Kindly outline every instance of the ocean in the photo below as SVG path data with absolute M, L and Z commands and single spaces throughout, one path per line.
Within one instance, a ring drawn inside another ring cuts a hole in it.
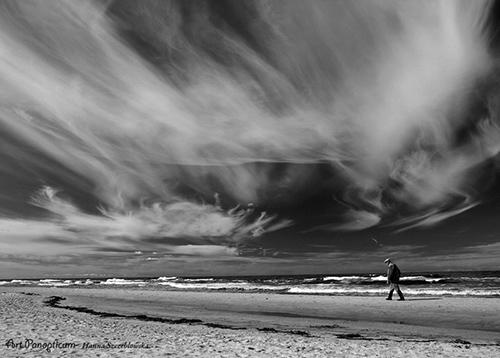
M 37 286 L 60 287 L 110 287 L 122 287 L 161 290 L 231 291 L 252 292 L 271 292 L 283 294 L 336 295 L 383 295 L 387 293 L 386 277 L 380 274 L 372 273 L 365 274 L 327 275 L 258 276 L 206 277 L 159 277 L 123 278 L 109 277 L 105 278 L 43 279 L 16 279 L 0 281 L 0 285 L 7 286 Z M 403 273 L 400 282 L 401 288 L 405 295 L 426 296 L 463 296 L 500 297 L 500 271 L 475 271 L 468 272 Z

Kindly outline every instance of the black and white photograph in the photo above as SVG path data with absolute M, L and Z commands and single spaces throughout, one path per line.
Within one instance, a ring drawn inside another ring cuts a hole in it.
M 468 357 L 500 357 L 500 0 L 0 0 L 0 357 Z

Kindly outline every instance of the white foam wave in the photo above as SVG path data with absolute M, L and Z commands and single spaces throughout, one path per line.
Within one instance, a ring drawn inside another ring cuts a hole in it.
M 12 280 L 11 281 L 12 284 L 16 284 L 27 285 L 36 283 L 36 281 L 25 280 L 21 280 L 16 279 Z
M 80 280 L 78 280 L 73 283 L 76 285 L 90 285 L 94 284 L 94 281 L 93 281 L 89 279 L 88 279 L 84 281 Z
M 383 295 L 387 294 L 388 288 L 359 288 L 337 287 L 317 287 L 292 287 L 286 292 L 297 294 L 310 294 L 353 295 Z M 455 290 L 447 289 L 417 289 L 411 288 L 409 289 L 404 289 L 403 291 L 405 295 L 418 295 L 441 296 L 500 296 L 500 290 L 496 289 L 491 290 L 479 289 L 459 289 Z
M 147 282 L 138 280 L 129 280 L 116 278 L 107 279 L 107 280 L 99 283 L 102 285 L 135 285 L 142 286 L 147 284 Z
M 194 279 L 184 279 L 185 282 L 213 282 L 216 280 L 213 278 L 198 278 Z
M 253 290 L 266 291 L 283 291 L 287 289 L 287 286 L 282 286 L 260 285 L 251 284 L 247 282 L 236 282 L 214 283 L 183 283 L 165 282 L 160 283 L 160 285 L 166 286 L 178 289 L 186 289 L 209 290 L 242 290 L 249 291 Z
M 369 277 L 363 276 L 329 276 L 323 277 L 322 281 L 366 281 L 379 282 L 383 282 L 387 281 L 387 277 L 382 275 Z M 399 278 L 402 281 L 418 281 L 435 282 L 439 282 L 444 280 L 444 278 L 431 278 L 423 276 L 403 276 Z
M 177 278 L 176 276 L 172 276 L 166 277 L 168 276 L 161 276 L 163 277 L 159 277 L 155 280 L 160 281 L 167 281 L 176 280 Z
M 430 278 L 422 276 L 411 276 L 409 277 L 401 277 L 400 280 L 403 281 L 418 281 L 435 282 L 439 282 L 445 280 L 444 278 Z
M 36 285 L 41 286 L 47 286 L 54 287 L 65 286 L 69 286 L 73 284 L 71 281 L 69 282 L 51 282 L 39 283 Z
M 365 277 L 359 276 L 325 276 L 327 277 L 323 277 L 323 281 L 338 281 L 351 280 L 362 279 L 366 279 Z

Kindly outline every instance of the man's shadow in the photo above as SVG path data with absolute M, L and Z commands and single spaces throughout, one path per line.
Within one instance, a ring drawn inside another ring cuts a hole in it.
M 422 298 L 405 298 L 406 301 L 410 301 L 427 300 L 441 300 L 442 298 L 426 297 Z

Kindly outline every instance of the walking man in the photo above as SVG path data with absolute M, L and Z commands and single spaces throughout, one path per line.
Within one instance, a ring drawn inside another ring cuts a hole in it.
M 385 300 L 392 300 L 392 296 L 395 289 L 396 290 L 399 296 L 399 301 L 403 301 L 405 300 L 403 294 L 400 289 L 399 285 L 399 281 L 401 274 L 401 272 L 396 264 L 392 263 L 391 259 L 387 258 L 384 262 L 388 265 L 387 278 L 387 282 L 390 286 L 390 290 L 388 296 Z

